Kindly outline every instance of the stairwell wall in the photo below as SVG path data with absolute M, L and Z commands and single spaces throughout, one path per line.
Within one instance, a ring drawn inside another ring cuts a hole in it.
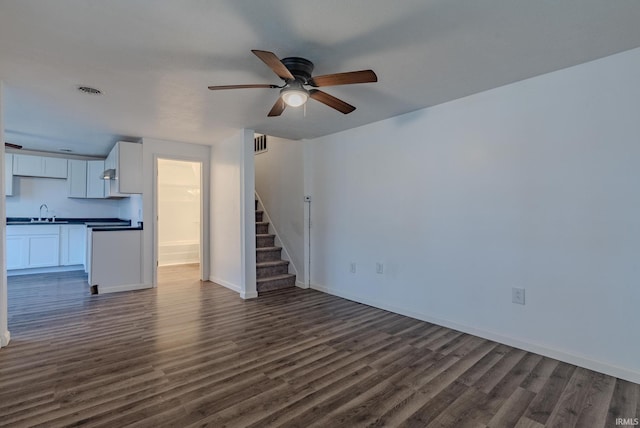
M 5 164 L 4 160 L 5 150 L 3 148 L 0 154 L 0 348 L 8 344 L 10 340 L 10 333 L 8 329 L 8 310 L 7 287 L 6 252 L 6 208 L 5 204 L 6 198 L 6 193 L 4 180 Z M 3 94 L 3 83 L 0 79 L 0 141 L 4 142 L 4 120 L 3 109 L 4 105 Z
M 311 240 L 311 283 L 316 289 L 485 337 L 640 383 L 640 343 L 637 339 L 637 314 L 640 307 L 640 143 L 639 98 L 640 48 L 585 64 L 558 71 L 387 120 L 305 142 L 307 191 L 313 196 Z M 525 287 L 525 306 L 512 303 L 512 287 Z M 376 263 L 384 263 L 384 273 L 376 274 Z M 356 263 L 356 273 L 350 273 L 350 263 Z
M 203 196 L 202 215 L 202 258 L 203 262 L 202 271 L 204 278 L 208 278 L 210 270 L 208 261 L 210 252 L 210 226 L 208 221 L 210 204 L 209 200 L 210 190 L 210 169 L 211 147 L 203 145 L 169 141 L 150 138 L 143 138 L 143 166 L 144 186 L 142 198 L 135 196 L 130 198 L 128 211 L 123 207 L 122 213 L 125 218 L 136 218 L 141 207 L 144 222 L 143 241 L 143 276 L 144 284 L 150 287 L 154 285 L 154 269 L 155 261 L 154 249 L 155 230 L 158 225 L 154 218 L 155 193 L 154 188 L 156 179 L 154 175 L 156 158 L 180 159 L 202 163 L 202 169 L 203 181 L 201 191 Z
M 255 155 L 255 187 L 278 233 L 278 237 L 285 247 L 298 274 L 297 281 L 303 284 L 305 266 L 304 259 L 304 235 L 305 231 L 304 202 L 304 187 L 303 142 L 268 136 L 268 151 Z
M 227 139 L 214 143 L 211 148 L 211 194 L 210 227 L 211 233 L 210 280 L 240 293 L 241 298 L 257 298 L 256 283 L 256 262 L 254 188 L 253 130 L 243 129 Z

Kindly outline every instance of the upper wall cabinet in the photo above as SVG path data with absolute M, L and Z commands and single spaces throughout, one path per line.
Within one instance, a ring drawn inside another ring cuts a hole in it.
M 68 186 L 68 197 L 73 198 L 87 198 L 87 161 L 83 160 L 70 159 L 68 162 L 68 176 L 67 180 Z
M 5 192 L 6 196 L 13 196 L 13 154 L 5 153 L 5 168 L 4 172 L 5 184 Z
M 63 179 L 67 178 L 67 159 L 60 158 L 36 156 L 29 155 L 13 154 L 13 175 L 52 178 L 59 178 Z
M 105 176 L 110 176 L 110 183 L 107 197 L 126 197 L 132 194 L 139 194 L 143 193 L 142 156 L 142 145 L 137 143 L 125 142 L 118 142 L 113 148 L 105 161 Z
M 104 180 L 103 175 L 105 168 L 105 160 L 92 160 L 87 162 L 87 171 L 86 194 L 86 198 L 105 198 L 107 194 L 107 190 L 111 184 L 108 180 Z
M 107 193 L 106 190 L 110 185 L 109 181 L 104 180 L 105 160 L 80 160 L 70 159 L 68 162 L 68 197 L 73 198 L 91 198 L 96 199 L 105 198 Z

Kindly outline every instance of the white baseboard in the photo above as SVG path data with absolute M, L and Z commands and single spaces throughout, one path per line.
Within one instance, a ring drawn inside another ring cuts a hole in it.
M 105 294 L 118 292 L 139 290 L 153 288 L 153 284 L 127 284 L 123 285 L 107 286 L 102 285 L 98 285 L 98 294 Z
M 194 259 L 186 260 L 171 262 L 159 263 L 158 266 L 160 267 L 177 266 L 189 264 L 199 264 L 200 260 L 198 258 Z
M 310 288 L 307 283 L 300 281 L 296 281 L 295 285 L 300 288 L 304 289 L 308 289 Z
M 241 292 L 241 288 L 240 286 L 221 279 L 210 276 L 208 281 L 218 284 L 227 288 L 240 294 Z
M 242 290 L 240 286 L 221 279 L 210 276 L 209 281 L 225 287 L 239 294 L 242 299 L 250 299 L 258 297 L 257 291 L 250 291 L 246 292 Z
M 258 296 L 258 295 L 257 291 L 253 291 L 249 292 L 241 292 L 240 295 L 241 298 L 246 300 L 247 299 L 257 298 Z
M 2 347 L 6 347 L 9 343 L 11 338 L 10 336 L 10 332 L 8 330 L 0 334 L 0 348 Z
M 442 326 L 517 348 L 552 358 L 571 364 L 636 383 L 640 383 L 640 373 L 623 367 L 619 367 L 605 362 L 594 360 L 588 357 L 571 353 L 535 343 L 528 342 L 508 336 L 493 332 L 484 330 L 450 321 L 429 316 L 429 315 L 402 308 L 372 299 L 359 296 L 312 283 L 311 288 L 329 294 L 406 316 Z
M 83 270 L 85 269 L 84 265 L 73 265 L 69 266 L 59 266 L 39 268 L 16 269 L 12 270 L 7 270 L 7 276 L 16 276 L 33 274 L 46 273 L 62 272 Z

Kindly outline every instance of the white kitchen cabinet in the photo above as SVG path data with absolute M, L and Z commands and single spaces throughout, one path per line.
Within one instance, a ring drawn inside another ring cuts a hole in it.
M 107 188 L 111 185 L 108 180 L 104 180 L 103 175 L 105 169 L 105 160 L 97 160 L 95 161 L 87 161 L 86 188 L 86 198 L 105 198 Z
M 13 175 L 52 178 L 67 178 L 67 159 L 60 158 L 26 155 L 16 154 L 13 157 Z
M 7 235 L 6 240 L 6 262 L 7 270 L 16 269 L 20 269 L 26 267 L 28 263 L 27 257 L 28 253 L 28 241 L 25 237 L 20 235 L 16 236 Z
M 5 153 L 5 169 L 4 173 L 5 183 L 5 192 L 6 196 L 13 196 L 13 154 L 9 153 Z
M 83 224 L 68 224 L 60 226 L 60 259 L 59 264 L 60 266 L 85 265 L 86 245 L 86 226 Z
M 105 170 L 114 170 L 115 174 L 113 178 L 109 180 L 110 184 L 108 190 L 107 197 L 127 197 L 131 194 L 138 194 L 142 193 L 143 184 L 142 165 L 142 145 L 137 143 L 123 142 L 117 142 L 109 154 L 105 162 Z
M 105 191 L 109 185 L 109 182 L 103 179 L 103 175 L 105 168 L 105 161 L 101 160 L 92 161 L 80 160 L 68 160 L 68 197 L 73 198 L 105 198 Z
M 68 175 L 67 179 L 68 187 L 68 197 L 73 198 L 87 198 L 87 161 L 83 160 L 70 159 L 68 162 Z
M 42 176 L 44 169 L 42 157 L 38 156 L 20 155 L 14 155 L 13 160 L 13 167 L 14 175 L 27 176 Z
M 56 225 L 38 225 L 30 226 L 7 226 L 7 269 L 18 269 L 48 267 L 59 265 L 60 227 Z
M 44 176 L 51 178 L 67 178 L 68 171 L 67 170 L 67 159 L 47 157 L 43 157 L 44 171 Z

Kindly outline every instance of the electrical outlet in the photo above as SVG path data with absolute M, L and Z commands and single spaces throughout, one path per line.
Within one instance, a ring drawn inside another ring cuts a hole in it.
M 512 302 L 518 304 L 524 305 L 525 303 L 525 289 L 523 288 L 514 288 L 516 287 L 512 288 Z
M 384 272 L 384 265 L 382 263 L 378 262 L 376 264 L 376 273 L 379 274 L 383 274 Z
M 350 272 L 355 274 L 357 269 L 356 264 L 355 262 L 351 262 L 350 267 Z

